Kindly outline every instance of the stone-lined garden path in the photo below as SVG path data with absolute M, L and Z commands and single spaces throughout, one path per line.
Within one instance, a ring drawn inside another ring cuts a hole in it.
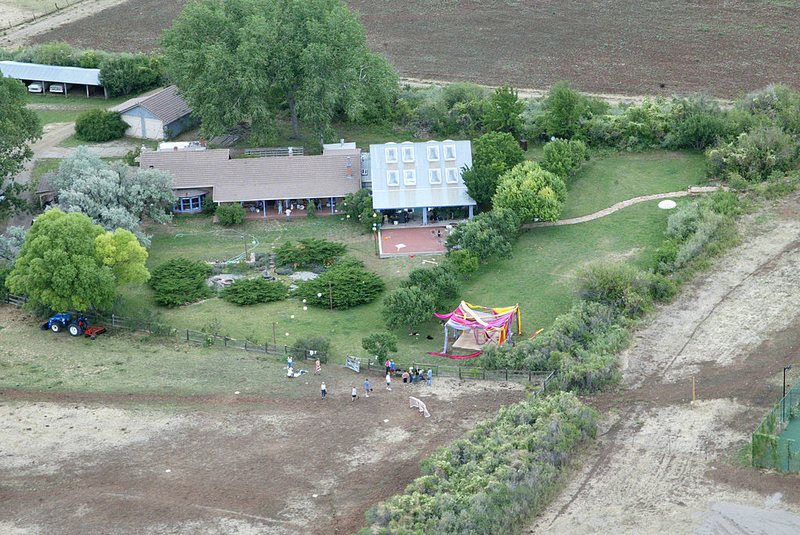
M 718 186 L 690 186 L 687 190 L 665 193 L 642 196 L 622 201 L 615 204 L 610 207 L 591 214 L 575 218 L 559 220 L 554 222 L 546 221 L 542 221 L 524 224 L 521 228 L 531 228 L 568 225 L 581 223 L 602 217 L 634 204 L 647 201 L 675 197 L 679 197 L 692 195 L 700 193 L 706 193 L 715 191 L 721 187 Z

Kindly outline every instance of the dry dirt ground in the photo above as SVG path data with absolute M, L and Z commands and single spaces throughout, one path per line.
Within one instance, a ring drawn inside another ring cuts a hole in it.
M 797 197 L 784 202 L 772 214 L 752 215 L 747 240 L 689 286 L 677 301 L 662 308 L 649 323 L 637 330 L 635 343 L 623 356 L 624 381 L 617 391 L 585 399 L 604 413 L 603 428 L 597 446 L 582 458 L 582 468 L 548 509 L 528 527 L 526 533 L 570 534 L 579 533 L 617 534 L 622 533 L 721 534 L 758 533 L 781 534 L 800 533 L 800 479 L 744 466 L 741 455 L 758 423 L 781 396 L 782 367 L 800 361 L 800 219 Z M 692 378 L 696 381 L 697 404 L 692 409 Z M 792 383 L 799 378 L 790 370 L 787 382 Z
M 419 473 L 418 462 L 440 446 L 448 443 L 505 405 L 522 399 L 521 385 L 435 380 L 433 386 L 413 385 L 406 392 L 401 383 L 388 393 L 377 375 L 371 378 L 374 390 L 368 399 L 363 396 L 363 375 L 332 366 L 324 368 L 322 377 L 329 389 L 328 399 L 319 399 L 319 376 L 304 376 L 295 383 L 300 401 L 239 395 L 195 398 L 5 391 L 0 396 L 0 533 L 17 535 L 130 534 L 193 534 L 216 535 L 354 533 L 364 524 L 364 512 L 372 505 L 402 491 Z M 0 305 L 0 321 L 7 341 L 8 330 L 20 330 L 17 309 Z M 410 393 L 426 401 L 432 417 L 425 418 L 407 406 Z M 350 402 L 350 386 L 359 386 L 361 400 Z
M 468 81 L 490 85 L 508 83 L 518 88 L 546 89 L 559 80 L 568 80 L 579 91 L 607 95 L 668 95 L 704 92 L 719 98 L 734 98 L 773 83 L 797 84 L 796 72 L 800 71 L 800 27 L 800 3 L 759 0 L 669 1 L 610 0 L 601 2 L 546 0 L 523 2 L 516 0 L 420 0 L 404 2 L 376 2 L 369 0 L 349 0 L 348 5 L 360 12 L 370 48 L 386 56 L 404 77 L 425 80 Z M 117 51 L 151 51 L 164 29 L 169 26 L 187 0 L 84 0 L 76 10 L 63 11 L 34 28 L 10 30 L 0 38 L 0 45 L 12 50 L 24 44 L 63 40 L 77 46 Z

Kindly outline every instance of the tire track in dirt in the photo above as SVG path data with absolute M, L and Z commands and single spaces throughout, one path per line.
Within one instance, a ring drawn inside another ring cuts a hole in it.
M 760 276 L 773 271 L 778 267 L 778 260 L 791 252 L 797 251 L 800 247 L 800 239 L 786 246 L 779 252 L 770 258 L 753 271 L 749 273 L 736 285 L 729 290 L 709 311 L 697 324 L 681 348 L 675 356 L 663 370 L 660 375 L 664 377 L 675 362 L 682 354 L 684 350 L 693 340 L 696 333 L 709 317 L 711 317 L 720 306 L 727 302 L 731 294 L 738 290 L 753 277 Z

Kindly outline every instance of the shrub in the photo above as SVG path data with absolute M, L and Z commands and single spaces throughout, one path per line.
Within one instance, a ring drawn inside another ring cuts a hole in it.
M 211 195 L 207 194 L 202 198 L 202 202 L 201 207 L 203 215 L 214 215 L 216 211 L 217 207 L 213 200 Z
M 512 252 L 512 243 L 517 235 L 519 224 L 516 216 L 512 211 L 505 209 L 495 209 L 490 212 L 481 213 L 470 220 L 459 223 L 447 236 L 446 245 L 449 250 L 469 250 L 484 262 L 491 257 L 509 257 Z
M 449 310 L 454 299 L 459 296 L 460 286 L 453 271 L 443 266 L 439 266 L 428 268 L 416 268 L 410 272 L 407 279 L 403 280 L 400 284 L 400 288 L 417 287 L 424 293 L 430 296 L 436 309 L 445 310 Z
M 275 268 L 275 270 L 274 270 L 277 275 L 281 275 L 286 276 L 291 275 L 295 272 L 294 268 L 290 265 L 283 265 L 285 266 L 280 266 Z
M 245 220 L 245 210 L 241 205 L 237 203 L 222 205 L 217 206 L 215 212 L 219 223 L 225 226 L 242 225 Z
M 345 257 L 332 265 L 329 271 L 321 274 L 315 279 L 301 283 L 295 293 L 298 297 L 306 299 L 309 305 L 324 308 L 332 307 L 341 310 L 353 307 L 374 301 L 385 288 L 383 281 L 376 274 L 366 271 L 360 261 Z
M 774 172 L 785 172 L 791 169 L 798 161 L 798 146 L 794 142 L 791 137 L 778 127 L 768 126 L 740 134 L 733 142 L 724 144 L 706 152 L 709 162 L 709 176 L 723 177 L 733 172 L 737 173 L 750 182 L 766 180 Z
M 565 179 L 576 172 L 580 167 L 583 162 L 588 160 L 589 153 L 585 143 L 579 140 L 572 140 L 556 139 L 545 144 L 542 157 L 538 162 L 541 168 L 552 173 L 561 178 Z
M 496 209 L 507 209 L 515 214 L 517 221 L 522 222 L 537 220 L 550 221 L 556 221 L 560 215 L 567 196 L 566 184 L 562 178 L 550 172 L 543 169 L 533 162 L 526 162 L 516 166 L 500 177 L 493 203 Z
M 163 84 L 164 78 L 160 57 L 155 55 L 151 57 L 144 54 L 121 53 L 112 55 L 100 64 L 100 82 L 109 92 L 113 96 L 128 95 L 132 93 L 139 93 Z
M 211 270 L 210 266 L 203 262 L 195 261 L 184 258 L 177 258 L 168 261 L 152 270 L 149 283 L 155 293 L 155 302 L 162 306 L 173 307 L 196 301 L 206 297 L 210 294 L 210 290 L 206 284 L 206 280 Z
M 123 136 L 129 125 L 121 119 L 119 112 L 107 111 L 100 109 L 92 109 L 84 112 L 77 118 L 75 123 L 76 137 L 81 140 L 95 142 L 104 142 L 119 138 Z
M 617 263 L 600 263 L 591 265 L 581 274 L 580 295 L 583 299 L 598 302 L 612 307 L 628 317 L 634 318 L 640 316 L 651 308 L 652 302 L 647 275 L 626 262 Z
M 472 250 L 452 250 L 447 253 L 447 263 L 451 268 L 453 270 L 467 279 L 479 269 L 479 257 Z
M 434 299 L 432 295 L 424 291 L 417 286 L 412 285 L 395 289 L 386 296 L 381 308 L 381 313 L 389 329 L 393 329 L 401 327 L 408 327 L 409 332 L 413 332 L 414 327 L 429 320 L 432 316 L 435 309 Z
M 346 249 L 346 245 L 336 242 L 332 242 L 324 239 L 310 238 L 300 239 L 297 243 L 290 241 L 285 242 L 278 247 L 275 252 L 277 265 L 308 266 L 316 264 L 328 264 L 332 263 L 339 257 L 345 254 Z
M 382 363 L 388 358 L 390 353 L 397 352 L 397 338 L 394 334 L 386 332 L 374 333 L 362 338 L 362 348 L 371 356 L 375 356 L 378 361 Z
M 501 409 L 493 419 L 480 424 L 464 438 L 436 451 L 431 457 L 420 462 L 421 476 L 409 485 L 403 495 L 395 496 L 371 508 L 366 514 L 368 526 L 359 534 L 408 533 L 516 533 L 529 517 L 542 509 L 555 495 L 572 453 L 582 444 L 596 437 L 598 415 L 594 410 L 580 403 L 574 395 L 565 392 L 543 399 L 533 398 Z
M 251 305 L 259 303 L 265 303 L 283 300 L 287 297 L 288 291 L 287 286 L 280 282 L 271 282 L 261 278 L 253 278 L 251 279 L 239 279 L 235 281 L 229 286 L 223 289 L 221 294 L 222 298 L 232 303 L 239 305 Z

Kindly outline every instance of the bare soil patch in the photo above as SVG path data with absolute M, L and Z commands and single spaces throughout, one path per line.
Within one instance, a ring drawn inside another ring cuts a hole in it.
M 797 3 L 738 0 L 706 2 L 641 2 L 629 0 L 598 2 L 544 0 L 535 2 L 458 0 L 399 2 L 376 2 L 352 0 L 347 4 L 360 12 L 371 48 L 387 57 L 404 77 L 422 80 L 469 81 L 489 85 L 508 83 L 520 88 L 546 89 L 559 80 L 569 80 L 575 88 L 589 93 L 623 95 L 667 95 L 703 92 L 722 98 L 733 98 L 776 82 L 796 85 L 800 62 L 800 32 L 795 21 L 800 20 L 800 7 Z M 10 32 L 5 45 L 14 48 L 26 43 L 66 41 L 74 45 L 117 51 L 149 51 L 156 47 L 159 36 L 179 13 L 186 0 L 131 0 L 46 31 L 43 25 L 37 35 L 16 36 Z
M 234 395 L 197 398 L 5 391 L 0 397 L 0 532 L 24 534 L 102 533 L 107 534 L 323 534 L 356 532 L 364 523 L 364 513 L 371 505 L 399 492 L 419 474 L 418 461 L 524 394 L 520 385 L 436 380 L 431 388 L 420 384 L 387 392 L 376 374 L 370 398 L 363 397 L 363 375 L 329 366 L 322 377 L 306 376 L 295 380 L 299 399 Z M 427 419 L 408 407 L 409 393 L 426 401 L 432 416 Z M 319 380 L 327 382 L 329 397 L 319 400 Z M 350 386 L 359 386 L 361 399 L 350 402 Z M 10 314 L 10 307 L 0 307 L 0 313 Z
M 800 360 L 800 299 L 796 290 L 800 281 L 800 222 L 795 209 L 798 199 L 794 197 L 772 212 L 750 218 L 748 239 L 690 285 L 677 301 L 665 307 L 647 324 L 638 329 L 634 346 L 623 355 L 624 384 L 616 391 L 585 399 L 606 415 L 598 447 L 585 456 L 582 468 L 551 506 L 525 532 L 530 533 L 798 533 L 800 525 L 800 479 L 767 471 L 756 471 L 742 462 L 752 431 L 781 396 L 782 367 Z M 692 378 L 696 380 L 697 404 L 692 408 Z M 790 372 L 788 383 L 797 380 Z

